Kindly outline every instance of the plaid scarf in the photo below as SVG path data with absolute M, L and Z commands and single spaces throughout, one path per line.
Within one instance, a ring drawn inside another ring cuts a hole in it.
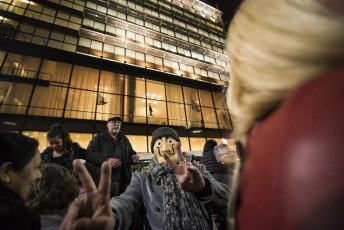
M 173 229 L 180 230 L 206 230 L 210 229 L 210 227 L 203 215 L 200 205 L 195 199 L 192 195 L 180 189 L 179 183 L 177 178 L 174 172 L 170 168 L 167 163 L 163 164 L 159 164 L 155 158 L 152 159 L 148 168 L 148 172 L 156 183 L 163 186 L 163 201 L 164 213 L 163 222 L 164 230 L 169 230 Z

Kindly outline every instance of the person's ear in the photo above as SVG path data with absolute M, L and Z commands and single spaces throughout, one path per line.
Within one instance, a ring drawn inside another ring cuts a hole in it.
M 218 158 L 220 161 L 221 163 L 223 160 L 223 154 L 219 154 L 218 157 Z
M 13 170 L 12 162 L 4 162 L 0 167 L 0 180 L 4 183 L 8 183 L 10 180 L 10 175 Z

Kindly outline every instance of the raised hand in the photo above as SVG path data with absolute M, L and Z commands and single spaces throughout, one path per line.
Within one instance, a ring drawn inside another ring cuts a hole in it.
M 178 158 L 179 164 L 177 164 L 170 159 L 168 155 L 164 152 L 163 151 L 163 156 L 166 161 L 170 167 L 175 173 L 178 179 L 181 189 L 182 189 L 187 192 L 194 193 L 202 191 L 205 186 L 205 182 L 203 177 L 198 168 L 187 162 L 184 162 L 184 158 L 180 148 L 180 144 L 178 141 L 175 145 L 176 151 Z
M 140 158 L 139 155 L 133 155 L 132 158 L 134 164 L 135 162 L 135 164 L 139 162 Z
M 115 221 L 112 211 L 110 207 L 110 196 L 111 172 L 111 168 L 108 162 L 104 162 L 101 169 L 101 176 L 99 186 L 97 191 L 96 186 L 87 170 L 83 164 L 78 160 L 74 160 L 73 165 L 78 173 L 83 186 L 85 190 L 85 196 L 82 198 L 73 202 L 69 207 L 68 211 L 60 228 L 60 229 L 64 230 L 75 229 L 83 229 L 87 230 L 96 229 L 108 230 L 113 229 Z

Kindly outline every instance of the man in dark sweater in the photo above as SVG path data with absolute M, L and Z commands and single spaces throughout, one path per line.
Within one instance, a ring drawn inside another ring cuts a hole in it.
M 86 154 L 86 160 L 99 168 L 104 161 L 108 161 L 112 169 L 111 186 L 110 197 L 117 196 L 124 192 L 126 188 L 130 183 L 131 179 L 131 164 L 135 164 L 139 162 L 139 157 L 133 149 L 127 137 L 120 131 L 121 127 L 121 117 L 112 117 L 107 120 L 107 131 L 99 134 L 95 136 L 88 146 Z

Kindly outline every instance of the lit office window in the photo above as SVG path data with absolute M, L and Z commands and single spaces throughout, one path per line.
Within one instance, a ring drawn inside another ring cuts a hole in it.
M 99 87 L 99 91 L 102 92 L 113 93 L 118 94 L 122 94 L 123 92 L 123 86 L 124 76 L 125 75 L 112 72 L 102 70 L 101 73 Z
M 165 100 L 165 88 L 163 83 L 154 81 L 149 80 L 147 80 L 147 98 L 149 98 L 155 100 Z
M 124 122 L 137 123 L 146 123 L 146 102 L 144 98 L 137 98 L 133 97 L 125 96 L 124 101 Z
M 217 118 L 218 116 L 219 125 L 220 129 L 232 129 L 231 123 L 230 120 L 229 114 L 227 110 L 217 109 L 216 108 Z
M 204 147 L 206 141 L 205 138 L 191 137 L 190 136 L 191 150 L 192 151 L 202 151 Z
M 201 119 L 202 121 L 201 112 L 201 108 L 194 104 L 195 105 L 185 105 L 185 110 L 187 117 L 187 128 L 198 127 L 202 127 L 202 124 Z
M 218 128 L 216 116 L 215 111 L 213 108 L 210 108 L 202 107 L 202 112 L 204 123 L 205 128 L 214 128 L 214 129 Z
M 68 95 L 65 113 L 64 117 L 69 118 L 85 119 L 92 120 L 94 119 L 95 107 L 96 107 L 97 95 L 95 92 L 91 91 L 79 90 L 73 89 L 69 89 L 69 93 Z
M 138 78 L 131 76 L 126 75 L 125 78 L 125 95 L 140 97 L 144 98 L 145 96 L 145 80 L 142 78 Z
M 62 114 L 66 98 L 67 92 L 67 88 L 51 86 L 47 87 L 40 86 L 36 86 L 35 89 L 30 106 L 28 114 L 31 115 L 41 116 L 58 117 L 62 117 Z
M 227 108 L 226 103 L 225 94 L 220 93 L 212 92 L 214 100 L 215 106 L 215 108 L 225 109 Z
M 171 84 L 166 83 L 166 93 L 167 101 L 183 103 L 183 95 L 181 86 L 177 85 Z
M 203 90 L 199 90 L 200 100 L 202 108 L 203 106 L 210 107 L 214 107 L 213 103 L 212 98 L 211 92 Z
M 97 95 L 97 103 L 96 101 L 97 108 L 96 119 L 99 120 L 105 120 L 109 118 L 110 117 L 117 116 L 121 117 L 123 109 L 123 97 L 118 95 L 117 95 L 102 93 L 95 94 Z
M 0 81 L 0 97 L 2 100 L 2 104 L 0 108 L 0 113 L 22 114 L 25 114 L 26 110 L 32 90 L 32 85 L 22 84 L 18 83 L 6 82 Z
M 185 112 L 184 104 L 174 103 L 167 102 L 168 108 L 169 125 L 172 126 L 182 126 L 186 127 L 186 123 Z
M 39 66 L 41 59 L 39 58 L 32 57 L 28 56 L 9 53 L 1 71 L 2 74 L 12 75 L 15 76 L 29 78 L 34 78 L 36 77 Z
M 60 62 L 57 62 L 45 59 L 42 64 L 39 75 L 39 79 L 57 82 L 68 83 L 69 81 L 71 70 L 72 65 Z
M 167 121 L 166 102 L 164 101 L 160 101 L 151 99 L 147 99 L 147 110 L 148 124 L 152 124 L 167 125 Z
M 70 86 L 72 87 L 84 89 L 93 90 L 97 90 L 98 85 L 99 71 L 100 70 L 75 65 L 73 69 L 72 80 L 71 78 Z
M 142 152 L 147 152 L 147 138 L 146 136 L 132 135 L 126 135 L 126 136 L 129 140 L 132 146 L 132 147 L 137 153 Z

